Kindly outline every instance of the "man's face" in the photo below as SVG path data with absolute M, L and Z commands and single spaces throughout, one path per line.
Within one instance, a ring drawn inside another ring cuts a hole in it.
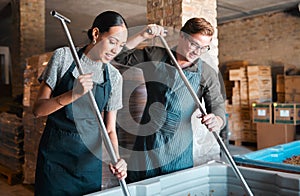
M 210 45 L 212 38 L 212 36 L 210 36 L 199 34 L 190 34 L 192 35 L 185 34 L 181 34 L 180 38 L 179 45 L 178 44 L 180 55 L 181 55 L 186 58 L 186 59 L 188 62 L 192 62 L 199 58 L 201 55 L 202 54 L 206 52 L 210 49 Z

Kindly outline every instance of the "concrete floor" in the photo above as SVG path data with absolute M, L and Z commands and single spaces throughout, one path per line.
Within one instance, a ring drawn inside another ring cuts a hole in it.
M 0 175 L 0 195 L 3 196 L 33 196 L 34 194 L 34 189 L 32 185 L 26 185 L 20 184 L 12 185 L 8 185 L 6 177 Z

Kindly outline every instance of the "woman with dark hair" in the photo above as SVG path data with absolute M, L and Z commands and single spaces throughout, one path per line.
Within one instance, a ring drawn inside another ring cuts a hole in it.
M 111 65 L 110 61 L 121 51 L 127 40 L 128 33 L 126 23 L 123 17 L 119 14 L 113 11 L 107 11 L 98 15 L 95 19 L 91 28 L 88 32 L 88 36 L 92 42 L 82 48 L 78 48 L 78 53 L 84 74 L 80 75 L 75 65 L 70 49 L 67 47 L 58 48 L 54 53 L 46 68 L 39 79 L 41 84 L 37 98 L 33 108 L 33 112 L 36 117 L 44 116 L 48 116 L 47 123 L 40 142 L 37 162 L 35 184 L 35 195 L 39 195 L 43 196 L 50 195 L 56 196 L 63 195 L 82 195 L 101 190 L 102 178 L 102 162 L 101 158 L 102 150 L 101 133 L 98 126 L 98 121 L 91 107 L 87 93 L 91 89 L 96 99 L 99 110 L 102 114 L 107 131 L 117 157 L 119 161 L 114 165 L 110 164 L 110 169 L 115 176 L 119 179 L 124 179 L 127 175 L 127 165 L 125 161 L 119 157 L 118 142 L 116 131 L 116 118 L 117 112 L 122 106 L 122 77 L 118 70 Z
M 143 114 L 138 134 L 134 146 L 133 151 L 128 161 L 129 164 L 127 182 L 133 182 L 160 175 L 166 174 L 188 168 L 193 167 L 193 141 L 192 122 L 191 117 L 197 107 L 193 99 L 178 72 L 168 53 L 166 48 L 155 46 L 148 46 L 141 49 L 133 49 L 140 43 L 147 39 L 151 39 L 157 36 L 165 36 L 164 28 L 158 25 L 150 24 L 140 32 L 127 40 L 126 46 L 129 50 L 122 51 L 114 60 L 122 64 L 130 66 L 136 66 L 142 69 L 146 83 L 147 95 L 147 102 Z M 222 95 L 217 72 L 209 65 L 200 59 L 201 55 L 209 51 L 212 38 L 214 33 L 214 29 L 210 23 L 203 18 L 192 18 L 185 23 L 180 32 L 177 46 L 171 49 L 173 54 L 193 89 L 197 94 L 200 100 L 203 98 L 208 115 L 201 115 L 199 122 L 205 125 L 209 131 L 218 131 L 225 126 L 225 103 Z

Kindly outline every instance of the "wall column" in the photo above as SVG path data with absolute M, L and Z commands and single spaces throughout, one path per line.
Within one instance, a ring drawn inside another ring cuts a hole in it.
M 15 97 L 19 95 L 23 94 L 23 74 L 25 67 L 27 58 L 33 55 L 40 54 L 45 52 L 45 0 L 11 0 L 13 17 L 12 30 L 12 39 L 13 41 L 11 49 L 12 67 L 12 96 Z

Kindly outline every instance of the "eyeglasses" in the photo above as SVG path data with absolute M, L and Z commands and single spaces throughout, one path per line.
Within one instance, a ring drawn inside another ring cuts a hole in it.
M 193 51 L 200 50 L 201 55 L 203 53 L 209 52 L 208 51 L 210 50 L 210 46 L 209 45 L 205 46 L 201 46 L 195 42 L 190 39 L 191 38 L 186 37 L 187 41 L 188 39 L 189 44 L 189 48 Z

